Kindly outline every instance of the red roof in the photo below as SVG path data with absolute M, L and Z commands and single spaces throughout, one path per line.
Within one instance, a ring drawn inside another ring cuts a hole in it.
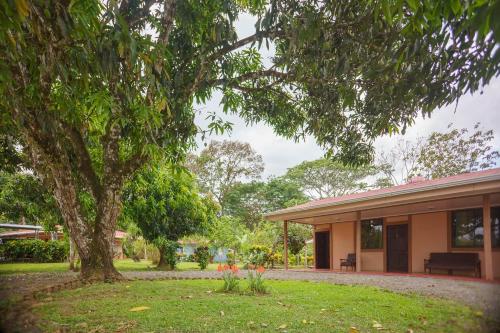
M 346 195 L 338 197 L 333 197 L 315 200 L 310 201 L 306 203 L 277 211 L 267 215 L 273 215 L 279 213 L 285 213 L 289 211 L 294 211 L 331 205 L 336 205 L 355 200 L 368 200 L 386 195 L 394 195 L 403 194 L 409 191 L 422 191 L 429 190 L 436 186 L 451 185 L 449 186 L 459 185 L 463 182 L 469 182 L 475 180 L 479 180 L 482 178 L 487 178 L 490 176 L 500 176 L 500 168 L 496 168 L 486 170 L 461 174 L 442 178 L 427 180 L 420 180 L 416 182 L 411 182 L 406 184 L 373 190 Z

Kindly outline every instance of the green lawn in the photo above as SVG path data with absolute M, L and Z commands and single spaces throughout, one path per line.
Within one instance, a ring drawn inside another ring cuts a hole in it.
M 25 273 L 48 272 L 63 272 L 68 270 L 68 263 L 5 263 L 0 265 L 0 274 L 14 274 Z M 142 260 L 139 262 L 135 262 L 130 259 L 125 259 L 121 260 L 115 260 L 115 266 L 120 271 L 138 271 L 155 270 L 154 265 L 148 260 Z M 180 270 L 195 270 L 199 269 L 198 264 L 191 262 L 179 262 L 177 269 Z M 209 270 L 217 270 L 217 264 L 211 264 L 206 268 Z
M 63 324 L 71 331 L 115 332 L 200 332 L 251 332 L 255 331 L 272 332 L 347 332 L 354 326 L 361 332 L 378 332 L 377 325 L 383 328 L 382 332 L 407 332 L 410 328 L 415 332 L 479 332 L 485 330 L 481 325 L 482 317 L 466 307 L 452 302 L 414 295 L 404 295 L 380 290 L 372 287 L 337 285 L 322 283 L 292 281 L 282 282 L 267 282 L 271 289 L 271 294 L 263 296 L 235 294 L 226 294 L 214 291 L 221 286 L 222 281 L 206 280 L 188 280 L 170 281 L 139 281 L 110 284 L 100 284 L 41 297 L 33 309 L 41 319 L 43 331 L 57 331 Z M 131 313 L 130 309 L 143 306 L 149 309 Z

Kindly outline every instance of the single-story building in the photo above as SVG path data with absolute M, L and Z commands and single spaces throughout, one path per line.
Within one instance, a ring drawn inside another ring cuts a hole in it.
M 316 269 L 340 270 L 341 259 L 348 259 L 348 254 L 355 258 L 353 267 L 356 271 L 425 273 L 424 264 L 430 269 L 429 260 L 432 252 L 434 257 L 431 262 L 455 260 L 466 257 L 478 258 L 477 271 L 481 277 L 489 280 L 500 279 L 500 168 L 496 168 L 437 179 L 429 180 L 417 178 L 406 184 L 338 197 L 316 200 L 300 205 L 276 211 L 266 215 L 266 220 L 283 222 L 286 238 L 288 223 L 300 223 L 312 225 L 314 229 L 314 256 Z M 461 263 L 451 262 L 454 269 L 434 267 L 431 273 L 466 274 L 475 274 L 462 269 Z M 288 268 L 288 260 L 285 250 L 285 267 Z M 461 253 L 456 255 L 449 253 Z M 473 255 L 462 255 L 468 253 Z

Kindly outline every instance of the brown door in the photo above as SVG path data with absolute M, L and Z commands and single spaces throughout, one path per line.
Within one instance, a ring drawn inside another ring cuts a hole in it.
M 329 251 L 330 247 L 330 235 L 329 231 L 324 231 L 320 232 L 315 232 L 315 264 L 317 269 L 330 269 L 330 255 Z
M 387 272 L 408 272 L 408 224 L 400 224 L 396 225 L 387 225 Z

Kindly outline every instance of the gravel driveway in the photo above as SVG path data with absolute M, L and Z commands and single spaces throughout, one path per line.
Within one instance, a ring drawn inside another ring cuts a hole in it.
M 482 311 L 496 320 L 500 321 L 500 284 L 442 278 L 406 276 L 319 272 L 269 270 L 264 275 L 267 279 L 288 280 L 304 280 L 324 282 L 339 284 L 357 284 L 374 286 L 397 292 L 408 293 L 414 293 L 454 300 Z M 35 291 L 47 286 L 66 282 L 76 278 L 77 274 L 69 272 L 62 273 L 36 273 L 0 276 L 0 298 L 16 296 Z M 177 278 L 183 279 L 204 278 L 213 279 L 220 278 L 221 273 L 214 271 L 176 271 L 172 272 L 160 271 L 146 271 L 142 272 L 121 272 L 125 277 L 131 279 L 142 279 L 147 280 Z M 241 271 L 242 276 L 246 276 L 246 271 Z

